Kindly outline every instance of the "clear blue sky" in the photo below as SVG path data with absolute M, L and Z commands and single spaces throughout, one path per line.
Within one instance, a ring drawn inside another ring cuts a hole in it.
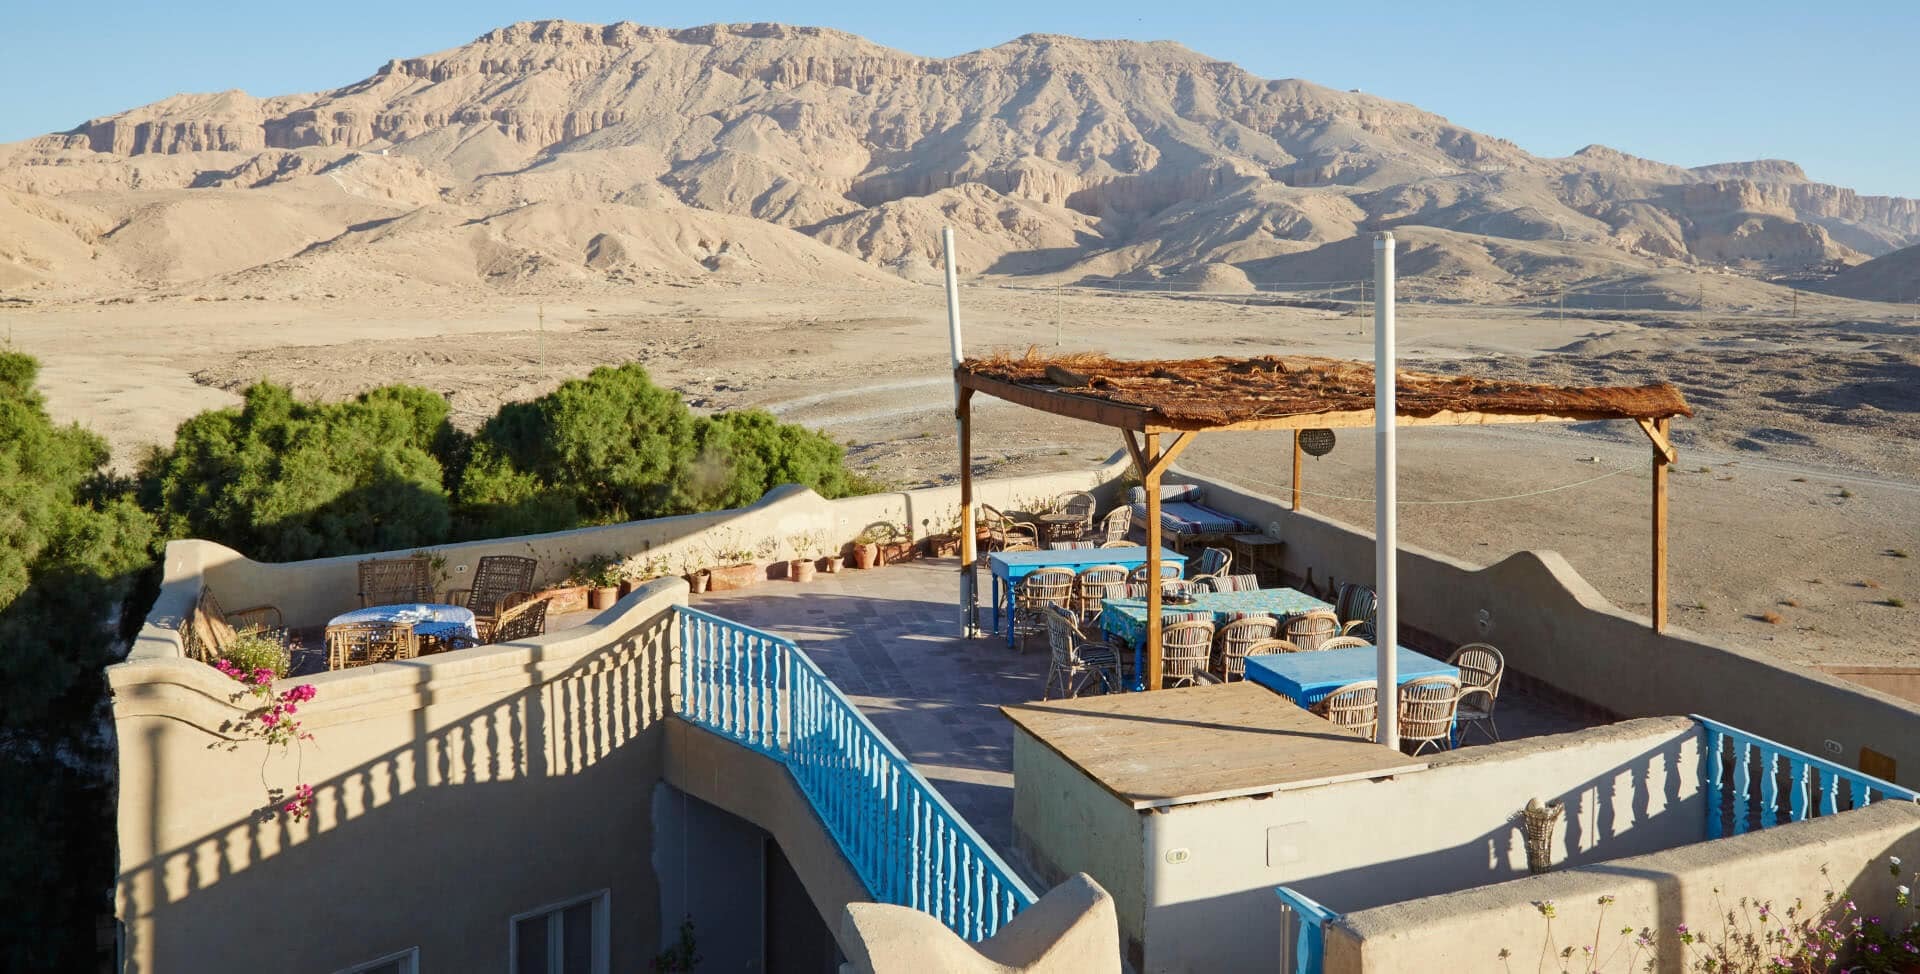
M 711 0 L 675 7 L 568 0 L 537 3 L 332 0 L 314 3 L 225 5 L 194 0 L 102 3 L 22 0 L 9 6 L 0 35 L 0 143 L 33 136 L 180 92 L 240 88 L 259 96 L 326 89 L 363 79 L 388 59 L 445 50 L 515 20 L 633 21 L 664 26 L 771 20 L 840 28 L 913 53 L 944 56 L 990 46 L 1030 31 L 1176 41 L 1269 78 L 1299 78 L 1404 100 L 1543 155 L 1563 155 L 1593 141 L 1683 166 L 1767 157 L 1799 161 L 1812 177 L 1873 193 L 1920 197 L 1920 100 L 1914 66 L 1920 35 L 1920 3 L 1905 2 L 1557 2 L 1279 3 L 1228 5 L 1180 0 L 1056 0 L 1044 3 L 979 0 L 960 4 Z

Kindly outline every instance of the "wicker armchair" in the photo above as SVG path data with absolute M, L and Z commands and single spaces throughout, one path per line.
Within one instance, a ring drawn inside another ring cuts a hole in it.
M 446 603 L 466 608 L 474 612 L 481 642 L 492 641 L 489 634 L 507 608 L 530 598 L 533 592 L 533 582 L 538 563 L 536 559 L 521 556 L 492 555 L 479 558 L 471 588 L 451 589 L 445 594 Z
M 358 562 L 359 596 L 361 607 L 417 603 L 430 603 L 434 600 L 430 561 L 424 554 L 394 559 L 371 559 Z
M 1128 581 L 1145 583 L 1149 579 L 1148 566 L 1144 563 L 1128 571 Z M 1180 579 L 1182 575 L 1182 566 L 1177 564 L 1164 563 L 1160 566 L 1162 579 Z
M 1208 577 L 1227 574 L 1232 564 L 1232 554 L 1225 549 L 1216 547 L 1205 547 L 1194 565 L 1194 578 Z
M 417 657 L 419 643 L 412 624 L 367 623 L 326 627 L 326 637 L 329 670 L 336 670 L 400 659 L 409 659 Z
M 1233 574 L 1197 578 L 1193 580 L 1200 586 L 1202 591 L 1223 592 L 1258 591 L 1260 587 L 1258 576 L 1254 574 Z
M 1334 613 L 1324 610 L 1313 610 L 1291 618 L 1286 623 L 1284 633 L 1286 638 L 1308 651 L 1320 649 L 1325 641 L 1341 633 L 1341 627 Z
M 231 612 L 223 612 L 210 587 L 203 586 L 183 633 L 185 649 L 190 658 L 212 663 L 246 631 L 256 631 L 286 648 L 292 649 L 279 608 L 271 605 L 261 605 Z
M 546 617 L 550 599 L 523 600 L 502 611 L 497 621 L 491 628 L 485 642 L 500 643 L 542 635 L 545 631 Z
M 1137 543 L 1125 540 L 1111 540 L 1100 543 L 1098 547 L 1103 549 L 1120 548 L 1137 548 L 1142 546 Z
M 1377 736 L 1378 720 L 1377 685 L 1372 682 L 1356 682 L 1335 689 L 1311 708 L 1312 712 L 1328 719 L 1331 723 L 1367 740 L 1373 740 Z
M 1126 544 L 1131 527 L 1131 507 L 1123 504 L 1110 511 L 1103 521 L 1104 539 L 1103 547 L 1118 544 Z
M 1504 657 L 1498 649 L 1487 643 L 1471 643 L 1460 646 L 1448 659 L 1448 663 L 1460 669 L 1462 688 L 1456 718 L 1459 742 L 1464 744 L 1467 730 L 1477 728 L 1494 743 L 1501 739 L 1493 716 L 1504 671 Z
M 1107 600 L 1120 598 L 1127 594 L 1127 570 L 1117 565 L 1095 565 L 1081 570 L 1073 579 L 1073 611 L 1079 614 L 1081 624 L 1092 625 L 1100 620 L 1100 607 L 1106 605 Z
M 987 504 L 981 504 L 981 519 L 987 530 L 987 551 L 1000 551 L 1034 550 L 1039 547 L 1040 535 L 1037 525 L 1032 522 L 1015 520 Z
M 1248 649 L 1258 643 L 1272 640 L 1278 628 L 1277 620 L 1268 616 L 1251 616 L 1231 621 L 1220 627 L 1216 636 L 1219 647 L 1219 672 L 1224 682 L 1245 679 L 1245 659 Z
M 1096 505 L 1096 501 L 1092 494 L 1082 491 L 1064 492 L 1056 498 L 1055 508 L 1059 513 L 1080 516 L 1081 524 L 1075 536 L 1083 537 L 1092 530 Z
M 1057 567 L 1044 567 L 1035 570 L 1021 579 L 1015 594 L 1015 609 L 1011 623 L 1014 634 L 1022 641 L 1018 644 L 1024 653 L 1024 638 L 1046 632 L 1046 618 L 1043 610 L 1049 606 L 1068 610 L 1073 594 L 1075 575 L 1070 569 Z
M 1334 611 L 1341 624 L 1341 634 L 1362 637 L 1371 642 L 1375 635 L 1375 623 L 1378 601 L 1377 593 L 1370 587 L 1353 583 L 1338 585 Z
M 1208 668 L 1211 659 L 1214 625 L 1208 621 L 1190 620 L 1167 625 L 1161 632 L 1161 649 L 1163 684 L 1167 687 L 1195 685 L 1199 678 Z
M 1451 748 L 1454 721 L 1461 693 L 1461 682 L 1453 677 L 1433 676 L 1409 681 L 1399 687 L 1397 704 L 1399 735 L 1403 747 L 1413 745 L 1410 754 L 1417 755 L 1429 745 L 1441 750 Z
M 1050 606 L 1043 610 L 1047 620 L 1051 660 L 1042 699 L 1049 699 L 1056 685 L 1064 697 L 1073 698 L 1097 684 L 1103 693 L 1118 692 L 1122 687 L 1121 667 L 1122 649 L 1111 644 L 1086 639 L 1071 612 Z
M 1371 647 L 1375 645 L 1371 640 L 1355 636 L 1348 636 L 1342 635 L 1323 640 L 1318 647 L 1319 650 L 1328 650 L 1350 648 Z

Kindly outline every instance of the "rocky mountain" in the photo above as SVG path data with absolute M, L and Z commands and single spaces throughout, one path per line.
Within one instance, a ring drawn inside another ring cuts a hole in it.
M 1629 280 L 1679 294 L 1702 267 L 1758 276 L 1824 263 L 1854 264 L 1920 241 L 1920 200 L 1869 197 L 1808 180 L 1795 164 L 1771 160 L 1682 169 L 1594 145 L 1563 159 L 1542 158 L 1409 105 L 1295 80 L 1265 80 L 1177 45 L 1034 35 L 947 60 L 914 56 L 835 31 L 765 23 L 681 29 L 547 22 L 512 24 L 448 52 L 390 62 L 366 80 L 334 91 L 260 99 L 240 92 L 181 95 L 0 149 L 0 289 L 20 293 L 325 289 L 350 278 L 360 290 L 587 287 L 732 279 L 884 282 L 937 274 L 940 225 L 954 225 L 965 272 L 1058 281 L 1114 277 L 1228 289 L 1352 280 L 1367 273 L 1350 241 L 1373 229 L 1408 228 L 1424 250 L 1405 272 L 1427 276 L 1433 292 L 1483 300 Z

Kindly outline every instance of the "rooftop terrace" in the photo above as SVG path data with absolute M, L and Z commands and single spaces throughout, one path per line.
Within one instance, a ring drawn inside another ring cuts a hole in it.
M 1033 640 L 1024 653 L 1011 653 L 997 637 L 968 640 L 955 636 L 952 600 L 956 587 L 957 559 L 921 559 L 873 570 L 822 574 L 805 586 L 772 581 L 752 588 L 692 597 L 698 608 L 793 639 L 1003 856 L 1010 850 L 1013 799 L 1012 724 L 999 707 L 1039 701 L 1048 662 L 1043 640 Z M 1249 735 L 1306 720 L 1329 727 L 1278 695 L 1243 684 L 1113 698 L 1085 698 L 1065 708 L 1095 713 L 1139 710 L 1151 697 L 1179 701 L 1180 714 L 1136 715 L 1158 723 L 1158 733 L 1192 736 Z M 1595 721 L 1524 690 L 1520 680 L 1503 687 L 1498 721 L 1507 740 L 1592 727 Z M 1171 779 L 1193 763 L 1192 751 L 1142 746 L 1143 775 Z M 1253 763 L 1241 773 L 1218 770 L 1246 785 L 1276 773 Z M 1356 740 L 1354 749 L 1375 758 L 1392 759 L 1392 753 Z M 1271 707 L 1255 715 L 1247 708 L 1270 699 Z M 1278 741 L 1269 750 L 1291 747 Z

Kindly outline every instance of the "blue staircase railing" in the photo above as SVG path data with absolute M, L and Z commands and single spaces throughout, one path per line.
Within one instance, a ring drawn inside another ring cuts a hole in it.
M 1324 962 L 1325 924 L 1339 917 L 1336 913 L 1314 900 L 1286 886 L 1277 886 L 1275 891 L 1281 901 L 1283 917 L 1290 916 L 1294 935 L 1289 939 L 1283 929 L 1283 956 L 1281 968 L 1282 974 L 1321 974 Z
M 783 763 L 876 901 L 911 907 L 933 915 L 965 939 L 979 941 L 991 936 L 1019 911 L 1035 902 L 1033 892 L 794 642 L 687 606 L 677 606 L 681 673 L 679 715 L 690 722 Z
M 1880 800 L 1920 801 L 1918 792 L 1698 715 L 1692 716 L 1706 731 L 1701 754 L 1701 786 L 1707 798 L 1707 837 L 1716 839 L 1863 807 Z

